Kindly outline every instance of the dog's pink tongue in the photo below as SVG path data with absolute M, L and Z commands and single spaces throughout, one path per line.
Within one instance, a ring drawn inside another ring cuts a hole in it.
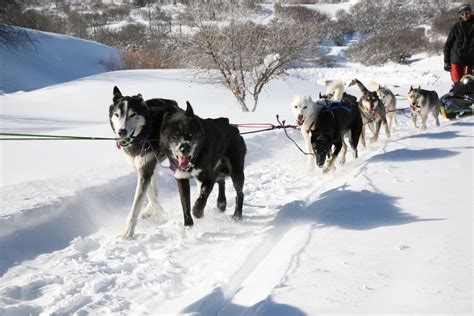
M 186 169 L 189 165 L 189 157 L 187 156 L 182 156 L 178 157 L 178 168 L 182 169 Z

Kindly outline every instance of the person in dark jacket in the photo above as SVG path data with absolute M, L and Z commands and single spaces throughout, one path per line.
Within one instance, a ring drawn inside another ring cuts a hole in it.
M 452 26 L 443 49 L 444 57 L 444 69 L 447 71 L 451 71 L 451 76 L 454 83 L 458 83 L 463 75 L 473 73 L 474 65 L 474 18 L 472 15 L 472 7 L 468 4 L 464 4 L 458 10 L 460 21 L 458 21 Z

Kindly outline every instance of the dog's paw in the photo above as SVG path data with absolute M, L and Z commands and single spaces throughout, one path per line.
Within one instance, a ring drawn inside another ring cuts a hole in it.
M 371 144 L 377 141 L 378 139 L 378 137 L 371 137 L 369 141 Z
M 153 216 L 157 217 L 158 216 L 163 213 L 163 209 L 159 204 L 154 206 L 152 204 L 148 204 L 148 205 L 145 210 L 141 215 L 141 219 L 147 219 Z
M 146 211 L 141 214 L 140 218 L 143 219 L 147 219 L 151 217 L 153 213 L 153 210 L 150 211 L 148 208 Z
M 224 212 L 226 209 L 226 202 L 225 200 L 223 201 L 218 201 L 217 204 L 217 208 L 222 212 Z
M 193 224 L 193 220 L 192 217 L 188 216 L 190 217 L 185 216 L 184 221 L 184 226 L 193 226 L 194 222 Z
M 232 219 L 237 220 L 235 221 L 239 220 L 242 220 L 242 214 L 241 214 L 237 212 L 236 212 L 232 215 Z
M 203 209 L 204 208 L 196 207 L 197 206 L 193 207 L 192 212 L 193 216 L 197 218 L 202 218 L 204 214 Z
M 127 231 L 125 233 L 119 236 L 122 240 L 130 240 L 134 239 L 134 235 L 133 232 Z

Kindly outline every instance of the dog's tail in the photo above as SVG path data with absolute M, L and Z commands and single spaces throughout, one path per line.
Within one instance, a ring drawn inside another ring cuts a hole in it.
M 340 102 L 342 99 L 344 91 L 344 85 L 343 81 L 339 80 L 318 80 L 317 83 L 323 85 L 327 87 L 326 91 L 326 95 L 331 95 L 331 100 L 338 102 Z
M 368 86 L 369 90 L 374 91 L 376 91 L 380 89 L 381 87 L 382 86 L 378 83 L 372 80 L 370 82 L 369 80 Z

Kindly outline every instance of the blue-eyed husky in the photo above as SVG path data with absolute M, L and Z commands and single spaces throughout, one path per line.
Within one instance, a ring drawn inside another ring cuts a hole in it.
M 165 156 L 160 149 L 159 143 L 161 126 L 162 120 L 165 113 L 173 113 L 180 110 L 175 101 L 164 99 L 156 99 L 144 100 L 140 94 L 133 96 L 123 96 L 118 88 L 114 86 L 113 93 L 113 103 L 109 109 L 109 117 L 112 128 L 116 135 L 120 139 L 117 143 L 117 147 L 123 149 L 127 159 L 131 166 L 135 169 L 137 176 L 137 184 L 133 203 L 127 219 L 126 226 L 122 238 L 127 239 L 133 237 L 135 228 L 145 194 L 149 201 L 148 205 L 142 216 L 144 218 L 148 217 L 156 212 L 160 212 L 162 209 L 157 199 L 157 190 L 155 169 L 159 166 L 159 161 L 165 160 Z

